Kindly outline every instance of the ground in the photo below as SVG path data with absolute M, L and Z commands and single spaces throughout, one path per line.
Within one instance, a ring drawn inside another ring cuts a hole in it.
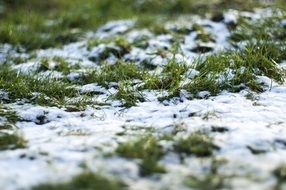
M 286 4 L 282 1 L 246 1 L 234 0 L 192 1 L 130 0 L 106 1 L 76 0 L 72 3 L 66 0 L 51 1 L 22 0 L 12 1 L 4 0 L 0 5 L 0 185 L 3 190 L 33 189 L 37 190 L 104 189 L 108 190 L 117 189 L 143 190 L 150 189 L 196 189 L 200 190 L 225 189 L 281 190 L 286 189 L 286 81 Z

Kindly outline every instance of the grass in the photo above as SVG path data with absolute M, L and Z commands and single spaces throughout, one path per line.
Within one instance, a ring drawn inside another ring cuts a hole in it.
M 16 112 L 3 105 L 4 104 L 0 103 L 0 119 L 2 122 L 0 124 L 0 133 L 2 129 L 3 130 L 12 130 L 16 128 L 15 125 L 16 122 L 20 119 Z
M 145 75 L 144 81 L 145 85 L 142 87 L 143 89 L 156 90 L 166 90 L 169 92 L 169 96 L 161 98 L 162 100 L 164 99 L 168 99 L 175 96 L 178 96 L 180 91 L 181 83 L 184 78 L 184 75 L 187 71 L 188 68 L 185 63 L 179 64 L 176 62 L 175 58 L 172 58 L 168 63 L 168 64 L 164 66 L 162 71 L 160 73 L 156 73 L 147 75 Z
M 232 32 L 230 37 L 229 38 L 230 42 L 237 43 L 244 41 L 248 41 L 261 40 L 269 41 L 273 40 L 278 41 L 283 40 L 285 37 L 283 25 L 280 24 L 280 22 L 284 17 L 285 19 L 285 13 L 279 14 L 274 12 L 272 16 L 269 18 L 259 19 L 254 21 L 252 20 L 246 19 L 248 18 L 239 17 L 238 22 L 238 26 Z
M 228 189 L 226 186 L 227 178 L 230 178 L 227 176 L 223 175 L 219 173 L 219 168 L 222 164 L 224 162 L 217 160 L 212 159 L 210 167 L 208 170 L 206 174 L 202 177 L 200 177 L 192 175 L 188 177 L 185 180 L 186 185 L 194 189 L 201 190 L 220 189 Z
M 118 56 L 118 57 L 128 52 L 131 50 L 131 44 L 122 36 L 118 35 L 114 37 L 108 37 L 101 39 L 93 38 L 88 40 L 87 44 L 87 48 L 90 50 L 94 47 L 99 45 L 102 44 L 108 45 L 110 44 L 114 45 L 120 49 L 121 51 L 122 52 L 117 52 L 117 54 L 114 54 Z M 110 52 L 104 52 L 106 54 Z
M 255 21 L 251 21 L 245 18 L 240 18 L 238 27 L 232 32 L 229 40 L 234 43 L 234 48 L 232 49 L 217 53 L 197 60 L 195 64 L 195 69 L 200 72 L 191 82 L 182 88 L 192 93 L 194 97 L 198 97 L 199 92 L 204 91 L 208 91 L 212 95 L 216 95 L 222 91 L 225 90 L 232 92 L 238 92 L 243 89 L 247 88 L 258 93 L 264 91 L 263 84 L 260 84 L 257 80 L 257 76 L 266 76 L 281 85 L 285 79 L 285 71 L 282 70 L 277 63 L 279 63 L 286 59 L 285 49 L 286 45 L 283 39 L 285 29 L 283 27 L 280 23 L 283 18 L 285 18 L 285 14 L 280 15 L 274 14 L 272 17 L 264 19 L 259 19 Z M 238 42 L 243 42 L 247 45 L 243 47 L 237 46 Z M 195 25 L 196 30 L 202 30 L 199 25 Z
M 187 84 L 183 86 L 181 85 L 185 74 L 189 68 L 184 64 L 178 64 L 175 59 L 171 59 L 167 65 L 163 67 L 162 72 L 156 73 L 151 73 L 133 64 L 120 63 L 112 66 L 103 65 L 101 71 L 92 72 L 83 79 L 84 83 L 92 82 L 96 82 L 103 86 L 107 87 L 109 82 L 116 82 L 137 79 L 143 80 L 144 85 L 139 88 L 139 90 L 147 89 L 152 90 L 168 90 L 169 96 L 159 98 L 159 100 L 169 99 L 180 95 L 180 90 L 184 89 L 193 94 L 193 97 L 200 97 L 199 93 L 203 91 L 207 91 L 212 95 L 216 95 L 225 90 L 232 92 L 238 92 L 244 89 L 249 89 L 256 92 L 261 92 L 265 90 L 263 85 L 257 81 L 257 76 L 266 76 L 280 84 L 284 83 L 285 77 L 285 72 L 279 67 L 278 63 L 286 59 L 285 42 L 281 39 L 284 29 L 279 23 L 284 16 L 278 16 L 275 14 L 270 18 L 257 20 L 253 23 L 244 18 L 240 19 L 238 27 L 232 33 L 230 40 L 234 42 L 244 41 L 247 44 L 241 48 L 235 46 L 233 49 L 228 50 L 199 59 L 194 62 L 194 67 L 200 74 Z M 197 40 L 204 42 L 213 41 L 213 37 L 209 35 L 202 26 L 195 24 L 191 27 L 198 32 Z M 121 96 L 129 88 L 122 88 L 127 85 L 121 85 L 119 96 L 122 101 L 129 98 Z M 125 42 L 120 36 L 118 40 L 125 49 L 130 49 L 130 44 Z M 136 105 L 137 99 L 132 93 L 129 106 Z M 147 23 L 147 25 L 152 25 L 152 23 Z
M 274 175 L 277 181 L 276 186 L 275 184 L 274 190 L 282 190 L 284 185 L 285 185 L 286 181 L 286 167 L 285 165 L 281 165 L 279 166 L 273 171 L 273 175 Z
M 41 59 L 40 62 L 40 67 L 38 68 L 38 72 L 45 71 L 49 71 L 47 70 L 53 71 L 57 71 L 62 73 L 65 75 L 69 74 L 72 70 L 75 70 L 80 69 L 80 65 L 78 64 L 72 64 L 68 62 L 65 58 L 55 56 L 57 57 L 55 57 L 50 58 L 50 59 L 46 57 Z
M 210 42 L 215 42 L 215 37 L 210 33 L 205 30 L 204 27 L 198 24 L 193 24 L 192 29 L 197 32 L 197 35 L 195 39 L 198 43 L 201 42 L 205 43 Z
M 208 157 L 212 156 L 214 151 L 219 150 L 219 147 L 213 143 L 213 139 L 206 134 L 201 132 L 197 132 L 193 133 L 189 136 L 185 138 L 180 139 L 176 142 L 175 143 L 174 147 L 174 151 L 180 154 L 190 155 L 194 155 L 200 157 Z
M 53 0 L 45 2 L 39 2 L 35 0 L 24 0 L 13 3 L 10 1 L 6 1 L 6 10 L 2 16 L 0 33 L 1 39 L 1 43 L 7 43 L 24 46 L 28 50 L 60 46 L 60 45 L 78 40 L 84 30 L 98 26 L 99 20 L 96 11 L 92 11 L 96 4 L 91 0 L 84 0 L 84 2 L 76 0 L 71 3 L 65 0 L 61 0 L 57 1 Z
M 31 59 L 35 57 L 35 56 L 36 55 L 32 54 L 26 57 L 16 56 L 14 54 L 8 53 L 8 55 L 6 55 L 6 60 L 2 61 L 6 64 L 11 64 L 9 65 L 14 64 L 16 65 L 21 64 L 27 62 Z M 16 51 L 20 51 L 22 50 L 18 50 Z
M 3 130 L 11 130 L 15 128 L 16 127 L 12 124 L 6 123 L 2 123 L 4 124 L 0 124 L 0 131 Z
M 102 52 L 101 52 L 97 55 L 95 56 L 97 57 L 91 56 L 90 55 L 89 60 L 95 62 L 99 62 L 101 63 L 105 61 L 108 57 L 113 56 L 117 58 L 122 58 L 125 54 L 129 53 L 130 49 L 129 49 L 125 47 L 117 47 L 109 46 L 107 45 Z
M 25 148 L 26 144 L 26 142 L 24 138 L 19 135 L 15 133 L 12 133 L 12 134 L 0 132 L 0 150 L 12 150 L 21 148 Z
M 139 165 L 140 171 L 140 175 L 143 176 L 147 176 L 156 173 L 163 173 L 166 171 L 165 170 L 158 162 L 162 157 L 164 154 L 163 148 L 158 144 L 158 139 L 151 135 L 147 135 L 149 136 L 144 136 L 137 139 L 137 140 L 121 144 L 120 144 L 116 150 L 116 152 L 119 156 L 131 159 L 140 159 L 141 161 Z
M 245 47 L 237 49 L 228 50 L 199 59 L 194 62 L 194 67 L 200 74 L 193 79 L 189 83 L 182 86 L 182 83 L 185 79 L 185 74 L 189 68 L 184 64 L 180 64 L 176 62 L 175 58 L 171 59 L 166 66 L 163 66 L 162 72 L 150 72 L 144 68 L 138 66 L 132 63 L 128 63 L 121 61 L 113 65 L 102 65 L 100 70 L 95 70 L 86 74 L 81 77 L 80 84 L 97 83 L 107 88 L 111 82 L 122 82 L 119 88 L 119 92 L 117 96 L 120 100 L 124 100 L 131 103 L 127 103 L 128 107 L 136 105 L 137 100 L 141 101 L 140 96 L 136 96 L 137 90 L 128 87 L 127 83 L 122 81 L 138 79 L 143 81 L 143 85 L 138 90 L 148 89 L 151 90 L 167 90 L 169 95 L 165 97 L 159 98 L 159 100 L 169 99 L 180 95 L 180 90 L 184 89 L 193 94 L 193 97 L 200 97 L 199 93 L 203 91 L 207 91 L 212 95 L 216 95 L 225 90 L 232 92 L 238 92 L 244 89 L 249 89 L 256 92 L 260 92 L 264 91 L 264 84 L 257 82 L 258 76 L 266 76 L 280 84 L 284 83 L 285 77 L 285 71 L 281 69 L 277 63 L 286 59 L 285 42 L 279 41 L 271 40 L 261 34 L 257 38 L 255 42 L 249 40 Z M 265 23 L 261 22 L 262 27 L 266 27 Z M 126 96 L 131 90 L 130 96 Z
M 123 157 L 131 159 L 140 159 L 139 167 L 141 176 L 147 176 L 156 173 L 164 173 L 165 171 L 164 167 L 158 164 L 159 160 L 168 152 L 165 150 L 158 143 L 162 140 L 173 141 L 175 136 L 166 134 L 160 137 L 156 137 L 153 135 L 144 135 L 136 139 L 136 140 L 120 144 L 115 151 L 117 155 Z M 180 156 L 189 156 L 191 155 L 203 158 L 204 157 L 211 157 L 214 151 L 219 150 L 219 147 L 213 143 L 213 139 L 206 134 L 201 132 L 196 132 L 185 138 L 182 138 L 175 140 L 173 145 L 167 149 L 173 150 L 176 153 L 180 154 Z
M 137 102 L 143 102 L 144 98 L 140 91 L 134 86 L 133 81 L 137 79 L 138 80 L 142 80 L 147 73 L 144 69 L 140 69 L 138 66 L 133 63 L 124 62 L 119 60 L 116 64 L 112 65 L 108 65 L 106 64 L 102 65 L 100 69 L 93 70 L 86 73 L 81 76 L 79 80 L 74 82 L 82 85 L 85 84 L 96 83 L 108 89 L 111 85 L 111 83 L 117 83 L 112 85 L 117 87 L 118 93 L 111 95 L 110 99 L 117 99 L 122 101 L 125 107 L 130 107 L 135 106 Z
M 237 92 L 243 89 L 248 88 L 254 91 L 259 92 L 263 91 L 263 86 L 257 82 L 257 76 L 266 76 L 282 85 L 285 79 L 285 75 L 284 70 L 280 69 L 275 59 L 277 60 L 276 54 L 284 55 L 285 54 L 281 48 L 281 46 L 274 43 L 261 43 L 249 44 L 243 49 L 224 52 L 208 56 L 205 60 L 198 61 L 196 68 L 201 74 L 184 87 L 187 90 L 196 96 L 200 91 L 209 91 L 212 95 L 216 95 L 223 90 L 227 90 L 231 92 Z
M 17 72 L 8 67 L 3 66 L 5 67 L 0 70 L 0 88 L 9 93 L 9 100 L 12 102 L 21 99 L 26 99 L 30 101 L 35 102 L 41 105 L 45 105 L 62 104 L 65 100 L 66 97 L 74 97 L 78 95 L 77 90 L 66 83 L 59 80 L 48 78 L 41 78 L 39 77 Z
M 285 74 L 276 64 L 286 59 L 284 33 L 284 29 L 280 22 L 286 15 L 275 14 L 271 18 L 258 20 L 254 22 L 240 17 L 238 25 L 233 31 L 229 39 L 234 45 L 234 49 L 217 53 L 195 61 L 195 69 L 201 73 L 186 85 L 182 86 L 186 72 L 189 68 L 184 64 L 179 64 L 172 58 L 160 73 L 152 73 L 132 63 L 121 61 L 113 65 L 106 65 L 105 60 L 111 55 L 121 59 L 125 54 L 130 52 L 132 45 L 147 46 L 145 37 L 134 44 L 130 44 L 123 36 L 119 36 L 103 39 L 90 39 L 87 44 L 87 48 L 91 49 L 100 44 L 105 44 L 106 48 L 97 56 L 89 58 L 93 61 L 98 62 L 102 65 L 99 69 L 95 69 L 82 75 L 79 80 L 71 82 L 81 85 L 85 84 L 96 83 L 107 88 L 115 84 L 119 91 L 114 97 L 124 102 L 128 108 L 143 100 L 139 91 L 144 89 L 168 91 L 169 96 L 158 98 L 163 100 L 179 96 L 183 88 L 198 98 L 201 91 L 208 91 L 212 95 L 216 95 L 225 90 L 232 92 L 236 92 L 247 88 L 253 91 L 260 92 L 264 90 L 263 85 L 257 82 L 257 75 L 267 76 L 280 84 L 284 82 Z M 71 3 L 65 0 L 52 0 L 44 3 L 40 3 L 34 0 L 23 0 L 16 3 L 9 1 L 4 2 L 6 10 L 0 19 L 3 26 L 0 30 L 0 42 L 23 46 L 30 50 L 52 47 L 57 47 L 63 44 L 79 40 L 80 35 L 87 31 L 112 18 L 138 18 L 137 27 L 146 27 L 157 33 L 166 33 L 162 20 L 177 17 L 179 13 L 197 13 L 202 9 L 214 15 L 220 15 L 221 11 L 214 11 L 218 6 L 222 9 L 233 8 L 241 10 L 248 10 L 259 5 L 253 1 L 246 2 L 240 0 L 196 1 L 192 0 L 162 1 L 151 0 L 140 3 L 130 0 L 108 1 L 76 0 Z M 71 84 L 53 79 L 43 79 L 27 76 L 3 69 L 0 74 L 4 75 L 0 77 L 0 87 L 8 92 L 13 100 L 26 98 L 44 106 L 50 102 L 54 105 L 59 104 L 64 104 L 65 97 L 74 97 L 78 95 L 76 89 L 68 88 Z M 39 71 L 53 70 L 61 72 L 66 75 L 72 71 L 79 69 L 79 65 L 71 65 L 65 58 L 54 57 L 50 58 L 43 58 L 40 63 Z M 214 41 L 214 37 L 198 24 L 193 24 L 190 30 L 197 32 L 196 43 Z M 125 81 L 132 81 L 136 79 L 142 80 L 144 85 L 138 89 L 133 88 Z M 170 50 L 158 50 L 157 55 L 165 56 Z M 204 47 L 198 47 L 196 51 L 201 52 L 209 51 Z M 242 48 L 236 44 L 243 41 L 248 43 Z M 51 67 L 51 62 L 56 63 L 54 67 Z M 14 74 L 18 77 L 8 77 Z M 44 83 L 48 84 L 43 89 Z M 40 93 L 35 96 L 35 92 Z M 116 47 L 110 46 L 111 43 Z
M 15 111 L 14 111 L 10 109 L 9 109 L 2 104 L 0 102 L 0 116 L 1 118 L 5 118 L 5 119 L 8 123 L 12 123 L 12 124 L 16 123 L 19 119 L 19 118 Z
M 120 61 L 113 65 L 102 65 L 100 69 L 93 70 L 87 73 L 82 75 L 78 82 L 80 84 L 84 84 L 97 83 L 102 86 L 107 87 L 108 87 L 109 83 L 112 82 L 117 82 L 130 80 L 137 79 L 141 79 L 144 74 L 140 69 L 138 69 L 140 68 L 133 63 L 129 63 Z
M 101 176 L 101 175 L 89 172 L 84 172 L 74 177 L 69 181 L 56 184 L 50 184 L 52 183 L 45 184 L 41 184 L 33 187 L 32 190 L 90 190 L 94 189 L 103 190 L 122 190 L 127 189 L 127 187 L 123 182 L 116 180 L 111 179 Z
M 67 0 L 53 0 L 42 2 L 35 0 L 20 0 L 14 1 L 4 0 L 4 11 L 1 15 L 0 43 L 8 43 L 17 46 L 22 46 L 28 50 L 32 50 L 53 47 L 58 47 L 64 44 L 76 41 L 82 37 L 86 31 L 94 29 L 101 24 L 109 20 L 132 18 L 138 18 L 143 20 L 147 17 L 151 17 L 161 15 L 168 17 L 173 17 L 179 14 L 203 14 L 207 12 L 216 15 L 218 14 L 218 6 L 221 11 L 230 8 L 242 10 L 249 10 L 260 6 L 256 1 L 230 0 L 206 0 L 202 1 L 190 0 L 179 0 L 175 1 L 169 0 L 165 1 L 161 0 L 155 0 L 145 1 L 140 3 L 132 0 L 117 0 L 119 1 L 107 0 L 103 1 L 99 0 L 74 0 L 72 3 Z M 275 3 L 276 6 L 285 7 L 285 3 L 279 3 Z
M 143 17 L 138 19 L 135 25 L 135 28 L 139 28 L 137 29 L 143 28 L 147 28 L 152 32 L 155 34 L 166 34 L 171 33 L 165 27 L 163 23 L 167 21 L 167 18 L 162 15 L 146 15 Z M 144 38 L 143 41 L 144 43 Z
M 128 54 L 133 46 L 144 49 L 148 48 L 148 37 L 144 36 L 130 43 L 123 35 L 104 39 L 89 39 L 86 46 L 89 51 L 103 43 L 106 47 L 99 55 L 88 57 L 92 61 L 98 63 L 99 67 L 84 73 L 77 79 L 70 81 L 63 79 L 53 79 L 49 76 L 45 78 L 17 72 L 8 67 L 0 67 L 0 89 L 9 93 L 9 101 L 3 98 L 0 102 L 14 102 L 21 101 L 34 103 L 47 106 L 65 106 L 67 111 L 79 111 L 84 110 L 86 105 L 94 104 L 88 99 L 95 94 L 86 94 L 82 97 L 74 86 L 95 83 L 108 89 L 114 87 L 119 91 L 110 98 L 122 101 L 123 106 L 129 108 L 145 100 L 142 94 L 143 90 L 167 91 L 169 95 L 158 99 L 163 100 L 180 96 L 182 90 L 186 90 L 195 97 L 200 97 L 200 92 L 207 91 L 212 95 L 217 95 L 223 91 L 238 92 L 243 89 L 250 90 L 250 93 L 265 91 L 264 84 L 257 82 L 258 76 L 266 76 L 280 84 L 285 83 L 285 72 L 277 65 L 286 59 L 285 28 L 280 23 L 286 16 L 277 14 L 270 18 L 253 21 L 243 17 L 239 18 L 238 25 L 231 29 L 229 40 L 233 48 L 195 60 L 191 68 L 184 63 L 179 64 L 174 57 L 163 67 L 152 66 L 146 62 L 139 65 L 124 60 L 124 55 Z M 155 34 L 171 34 L 174 38 L 170 43 L 174 46 L 177 41 L 183 40 L 184 35 L 191 32 L 197 32 L 195 41 L 198 47 L 190 51 L 201 53 L 205 53 L 213 50 L 199 44 L 216 41 L 215 37 L 200 25 L 195 23 L 191 28 L 183 28 L 173 31 L 166 29 L 164 24 L 171 19 L 175 19 L 182 14 L 210 14 L 210 18 L 216 22 L 222 20 L 222 11 L 229 8 L 248 10 L 260 6 L 256 1 L 234 0 L 152 0 L 144 1 L 124 0 L 76 0 L 72 2 L 67 0 L 53 0 L 42 2 L 35 0 L 3 0 L 6 8 L 5 13 L 0 13 L 0 44 L 8 43 L 13 45 L 18 52 L 28 50 L 32 58 L 34 50 L 60 46 L 81 40 L 87 31 L 93 30 L 107 21 L 115 19 L 137 18 L 136 28 L 147 28 Z M 135 140 L 120 144 L 115 151 L 116 155 L 138 162 L 140 175 L 145 177 L 166 172 L 160 161 L 167 152 L 160 144 L 160 140 L 172 140 L 171 150 L 181 156 L 186 156 L 204 158 L 211 158 L 219 148 L 208 134 L 200 132 L 195 132 L 183 138 L 174 140 L 173 136 L 157 137 L 153 135 L 143 135 Z M 77 189 L 126 189 L 126 185 L 122 181 L 113 180 L 91 172 L 83 172 L 69 181 L 52 184 L 41 184 L 32 188 L 37 190 L 48 189 L 54 190 Z M 187 178 L 186 185 L 191 188 L 204 190 L 225 188 L 227 176 L 221 175 L 219 171 L 220 164 L 216 161 L 212 161 L 210 168 L 205 175 L 201 177 L 192 175 Z M 79 70 L 81 66 L 72 64 L 64 58 L 58 57 L 47 57 L 41 59 L 39 68 L 37 72 L 52 71 L 57 71 L 67 75 L 75 70 Z M 0 150 L 7 150 L 26 147 L 26 141 L 16 132 L 10 133 L 0 133 Z M 0 105 L 0 117 L 6 118 L 7 122 L 0 126 L 0 130 L 13 130 L 14 125 L 19 119 L 16 113 Z M 281 189 L 285 181 L 285 166 L 281 166 L 273 172 L 277 180 L 277 189 Z M 194 69 L 200 73 L 186 84 L 186 73 L 190 69 Z M 158 49 L 154 56 L 160 55 L 165 58 L 168 53 L 172 53 L 172 49 Z M 14 64 L 22 63 L 30 58 L 12 57 L 8 60 Z M 120 60 L 112 65 L 108 64 L 105 59 L 113 55 Z M 227 132 L 227 128 L 212 126 L 212 132 Z M 212 112 L 208 112 L 201 117 L 206 120 L 217 115 Z M 44 124 L 47 120 L 44 115 L 37 118 L 37 124 Z M 89 135 L 81 131 L 73 131 L 71 135 Z M 279 7 L 286 8 L 284 1 L 276 1 Z M 80 97 L 78 101 L 72 103 L 71 99 Z M 178 127 L 177 131 L 183 130 Z
M 15 124 L 19 119 L 19 117 L 16 112 L 8 108 L 1 103 L 0 104 L 0 121 L 1 119 L 0 126 L 0 151 L 7 150 L 12 150 L 26 147 L 26 141 L 21 135 L 16 132 L 16 128 Z
M 183 78 L 183 76 L 187 70 L 187 66 L 184 64 L 178 64 L 175 59 L 176 58 L 174 58 L 170 60 L 166 66 L 164 66 L 162 72 L 159 73 L 161 74 L 155 74 L 147 75 L 144 80 L 145 84 L 144 88 L 150 89 L 161 90 L 165 90 L 176 91 L 180 85 L 180 83 Z
M 136 89 L 137 88 L 131 85 L 133 84 L 129 81 L 124 81 L 120 83 L 118 87 L 118 92 L 112 97 L 115 99 L 121 100 L 122 101 L 124 106 L 128 108 L 136 105 L 136 103 L 145 101 L 144 100 L 144 96 Z
M 201 116 L 203 120 L 208 120 L 212 118 L 218 118 L 217 112 L 213 110 L 212 111 L 208 111 L 203 114 L 201 115 L 203 116 Z

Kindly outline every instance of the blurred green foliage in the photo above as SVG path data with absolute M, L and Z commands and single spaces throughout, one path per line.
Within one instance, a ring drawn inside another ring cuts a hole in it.
M 258 0 L 146 0 L 142 1 L 136 0 L 72 0 L 47 0 L 43 1 L 35 0 L 2 0 L 2 12 L 0 12 L 0 43 L 7 43 L 15 45 L 20 45 L 28 50 L 32 50 L 42 48 L 57 47 L 67 43 L 76 41 L 88 30 L 94 29 L 101 24 L 109 20 L 129 18 L 136 18 L 143 19 L 146 17 L 154 15 L 163 15 L 169 17 L 180 14 L 199 14 L 203 15 L 207 13 L 216 14 L 220 11 L 230 8 L 242 10 L 250 10 L 255 7 L 262 6 Z M 278 0 L 272 4 L 281 7 L 286 7 L 284 2 Z

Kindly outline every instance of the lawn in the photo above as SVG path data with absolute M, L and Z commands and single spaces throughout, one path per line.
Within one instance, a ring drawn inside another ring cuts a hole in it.
M 45 189 L 65 190 L 72 189 L 117 189 L 143 190 L 150 189 L 196 189 L 200 190 L 219 189 L 270 189 L 281 190 L 285 188 L 286 124 L 286 85 L 286 3 L 282 0 L 265 1 L 261 0 L 99 0 L 12 0 L 1 0 L 0 5 L 0 184 L 3 190 L 30 189 L 40 190 Z

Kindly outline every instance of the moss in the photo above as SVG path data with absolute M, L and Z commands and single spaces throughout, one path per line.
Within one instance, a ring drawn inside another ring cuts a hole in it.
M 55 184 L 41 184 L 32 188 L 34 190 L 89 190 L 93 189 L 110 190 L 120 190 L 127 189 L 127 186 L 122 182 L 117 180 L 113 180 L 102 176 L 101 175 L 89 172 L 84 172 L 72 178 L 72 180 L 66 182 Z
M 140 175 L 145 176 L 152 175 L 150 174 L 157 173 L 163 173 L 166 171 L 165 170 L 162 166 L 158 164 L 158 162 L 164 154 L 163 148 L 158 144 L 158 139 L 153 136 L 149 135 L 147 136 L 141 137 L 135 141 L 126 143 L 120 144 L 116 150 L 116 153 L 120 156 L 127 158 L 136 159 L 141 159 L 141 161 L 139 165 L 140 171 Z
M 180 154 L 193 155 L 200 157 L 208 157 L 213 155 L 213 151 L 218 150 L 219 150 L 219 147 L 213 143 L 213 139 L 206 134 L 205 133 L 197 132 L 196 132 L 185 138 L 179 139 L 176 143 L 175 141 L 174 151 Z
M 13 134 L 4 133 L 0 132 L 0 150 L 4 150 L 15 149 L 23 148 L 26 146 L 26 142 L 22 137 L 17 134 L 13 133 Z

